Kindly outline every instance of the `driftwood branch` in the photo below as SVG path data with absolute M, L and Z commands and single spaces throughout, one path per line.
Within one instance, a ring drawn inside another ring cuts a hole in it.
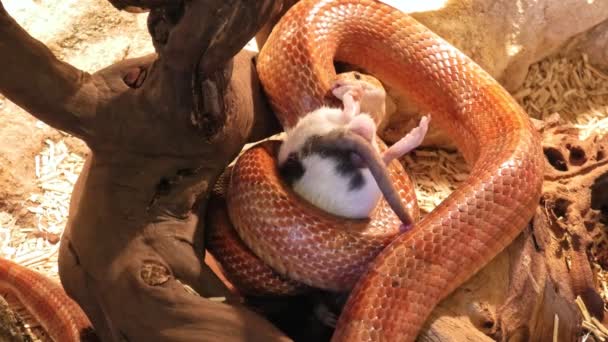
M 59 265 L 60 276 L 66 292 L 79 303 L 91 320 L 100 338 L 105 341 L 206 340 L 255 340 L 266 341 L 287 339 L 279 331 L 261 317 L 237 303 L 228 304 L 206 299 L 210 297 L 225 297 L 230 302 L 234 297 L 204 262 L 203 221 L 198 219 L 205 213 L 208 192 L 221 172 L 247 141 L 267 136 L 278 128 L 261 91 L 253 63 L 253 54 L 239 51 L 280 5 L 281 1 L 117 1 L 113 5 L 133 11 L 133 6 L 151 10 L 149 24 L 158 54 L 117 63 L 90 75 L 59 60 L 42 44 L 31 37 L 9 16 L 0 2 L 0 50 L 9 52 L 0 55 L 0 92 L 49 125 L 80 137 L 90 146 L 91 152 L 73 192 L 69 220 L 61 243 Z M 201 296 L 185 291 L 183 283 L 191 286 Z
M 88 136 L 89 125 L 94 113 L 96 87 L 94 78 L 72 66 L 57 59 L 48 48 L 28 35 L 8 14 L 0 1 L 0 52 L 0 64 L 2 68 L 0 75 L 0 91 L 14 102 L 54 127 L 84 138 Z

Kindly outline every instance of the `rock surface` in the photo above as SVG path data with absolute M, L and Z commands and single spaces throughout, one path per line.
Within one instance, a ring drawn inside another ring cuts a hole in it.
M 548 56 L 557 53 L 576 37 L 585 36 L 586 49 L 593 52 L 593 60 L 608 68 L 606 48 L 608 44 L 608 24 L 597 25 L 608 19 L 608 1 L 588 0 L 569 0 L 563 1 L 541 0 L 482 0 L 432 1 L 419 8 L 394 0 L 382 0 L 410 13 L 415 18 L 458 48 L 479 64 L 508 90 L 514 92 L 522 85 L 530 66 Z M 394 113 L 389 113 L 389 120 L 382 135 L 385 140 L 393 143 L 418 124 L 417 110 L 411 106 L 405 98 L 388 89 L 389 94 L 397 105 Z M 424 145 L 452 147 L 448 139 L 432 125 Z M 429 7 L 430 3 L 434 4 L 434 8 Z M 590 30 L 589 35 L 583 35 Z
M 543 0 L 490 0 L 460 0 L 456 1 L 442 1 L 446 4 L 440 9 L 411 14 L 417 19 L 467 54 L 507 88 L 511 91 L 516 90 L 522 83 L 530 65 L 556 52 L 571 38 L 590 29 L 608 18 L 608 1 L 592 0 L 567 0 L 563 1 Z
M 589 62 L 599 68 L 604 70 L 608 70 L 608 19 L 598 25 L 575 38 L 572 42 L 568 44 L 570 48 L 566 52 L 571 54 L 576 53 L 583 53 L 588 54 Z

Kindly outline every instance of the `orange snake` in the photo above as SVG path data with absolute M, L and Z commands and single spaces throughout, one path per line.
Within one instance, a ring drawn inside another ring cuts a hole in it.
M 284 126 L 292 126 L 299 116 L 323 104 L 331 84 L 336 76 L 332 62 L 335 58 L 364 68 L 411 99 L 453 138 L 473 168 L 469 177 L 453 194 L 419 222 L 413 230 L 396 237 L 399 223 L 384 202 L 375 212 L 372 220 L 347 220 L 334 218 L 293 197 L 271 171 L 276 144 L 265 143 L 248 154 L 241 172 L 251 180 L 271 180 L 273 188 L 238 188 L 244 184 L 234 177 L 227 195 L 231 219 L 259 223 L 280 224 L 284 236 L 264 235 L 260 237 L 241 235 L 275 270 L 313 286 L 342 290 L 355 286 L 339 320 L 333 341 L 414 340 L 424 322 L 436 304 L 481 268 L 514 239 L 532 215 L 539 197 L 542 178 L 542 155 L 539 138 L 526 115 L 504 89 L 471 60 L 410 17 L 373 0 L 304 0 L 295 5 L 280 21 L 259 56 L 258 69 L 261 81 L 275 111 Z M 90 324 L 77 305 L 67 297 L 59 285 L 32 271 L 0 258 L 0 290 L 8 291 L 22 301 L 43 324 L 52 338 L 59 341 L 77 341 Z M 389 167 L 404 201 L 417 218 L 417 210 L 408 178 L 396 164 Z M 298 264 L 280 259 L 292 255 L 309 261 L 300 271 L 292 270 Z M 348 255 L 365 246 L 362 261 Z M 303 289 L 296 283 L 283 288 L 289 293 Z M 291 233 L 289 228 L 294 222 L 305 228 Z M 329 254 L 319 255 L 319 244 L 324 244 Z M 259 249 L 256 244 L 266 242 L 269 250 Z M 266 268 L 257 272 L 258 276 L 274 271 Z M 299 234 L 307 230 L 313 234 L 307 237 Z M 212 214 L 226 216 L 219 209 Z M 273 254 L 274 242 L 280 245 Z M 254 221 L 260 217 L 266 217 L 266 221 Z
M 367 255 L 366 270 L 358 280 L 340 317 L 333 341 L 413 341 L 435 306 L 500 252 L 517 236 L 532 216 L 540 196 L 543 160 L 539 136 L 526 114 L 508 93 L 490 76 L 466 56 L 409 16 L 391 7 L 373 0 L 305 0 L 299 2 L 282 17 L 259 54 L 257 67 L 261 82 L 275 112 L 284 127 L 292 127 L 300 116 L 327 102 L 329 89 L 336 76 L 333 59 L 361 67 L 409 98 L 424 113 L 431 114 L 435 123 L 452 138 L 472 168 L 468 179 L 434 210 L 417 223 L 411 231 L 391 238 L 388 246 Z M 226 195 L 230 217 L 243 241 L 276 272 L 308 284 L 334 290 L 347 289 L 360 275 L 348 267 L 356 267 L 360 273 L 362 265 L 350 260 L 347 253 L 361 247 L 368 233 L 359 221 L 334 219 L 335 227 L 328 224 L 330 219 L 302 203 L 273 176 L 273 155 L 275 146 L 266 143 L 244 154 L 235 166 Z M 390 211 L 377 210 L 368 225 L 387 227 L 382 237 L 386 239 L 394 228 Z M 316 245 L 324 245 L 330 252 L 318 252 Z M 331 259 L 336 250 L 343 252 L 337 260 Z M 248 229 L 258 229 L 258 235 Z
M 42 326 L 53 341 L 71 342 L 96 340 L 89 320 L 82 310 L 64 291 L 61 285 L 34 271 L 6 259 L 0 258 L 0 294 L 8 293 L 17 298 L 21 303 Z

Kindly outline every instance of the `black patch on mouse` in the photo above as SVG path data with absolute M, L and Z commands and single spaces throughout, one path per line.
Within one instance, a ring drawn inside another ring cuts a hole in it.
M 293 152 L 288 155 L 287 160 L 283 164 L 279 166 L 279 173 L 284 181 L 291 186 L 292 186 L 294 182 L 298 180 L 304 175 L 305 169 L 297 153 Z
M 362 173 L 362 168 L 365 168 L 361 160 L 358 156 L 353 156 L 353 152 L 341 149 L 324 146 L 320 146 L 314 142 L 320 137 L 316 135 L 309 138 L 304 145 L 303 150 L 303 157 L 305 157 L 313 154 L 317 154 L 323 158 L 333 159 L 337 163 L 335 168 L 338 173 L 346 178 L 348 178 L 349 190 L 352 191 L 360 189 L 365 185 L 365 180 Z
M 361 157 L 357 153 L 353 152 L 352 151 L 350 155 L 352 163 L 358 168 L 364 168 L 366 167 L 364 162 Z
M 353 175 L 349 181 L 349 188 L 350 190 L 354 190 L 362 188 L 365 184 L 365 180 L 361 172 L 358 172 L 354 175 Z

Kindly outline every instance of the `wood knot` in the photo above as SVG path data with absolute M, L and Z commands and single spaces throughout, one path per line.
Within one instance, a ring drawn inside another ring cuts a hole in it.
M 127 72 L 123 78 L 124 83 L 131 88 L 138 88 L 142 86 L 147 76 L 147 69 L 143 67 L 134 67 Z
M 142 267 L 140 272 L 140 276 L 143 281 L 147 284 L 151 286 L 156 286 L 161 285 L 165 283 L 170 279 L 172 275 L 170 271 L 163 265 L 159 263 L 148 261 Z

